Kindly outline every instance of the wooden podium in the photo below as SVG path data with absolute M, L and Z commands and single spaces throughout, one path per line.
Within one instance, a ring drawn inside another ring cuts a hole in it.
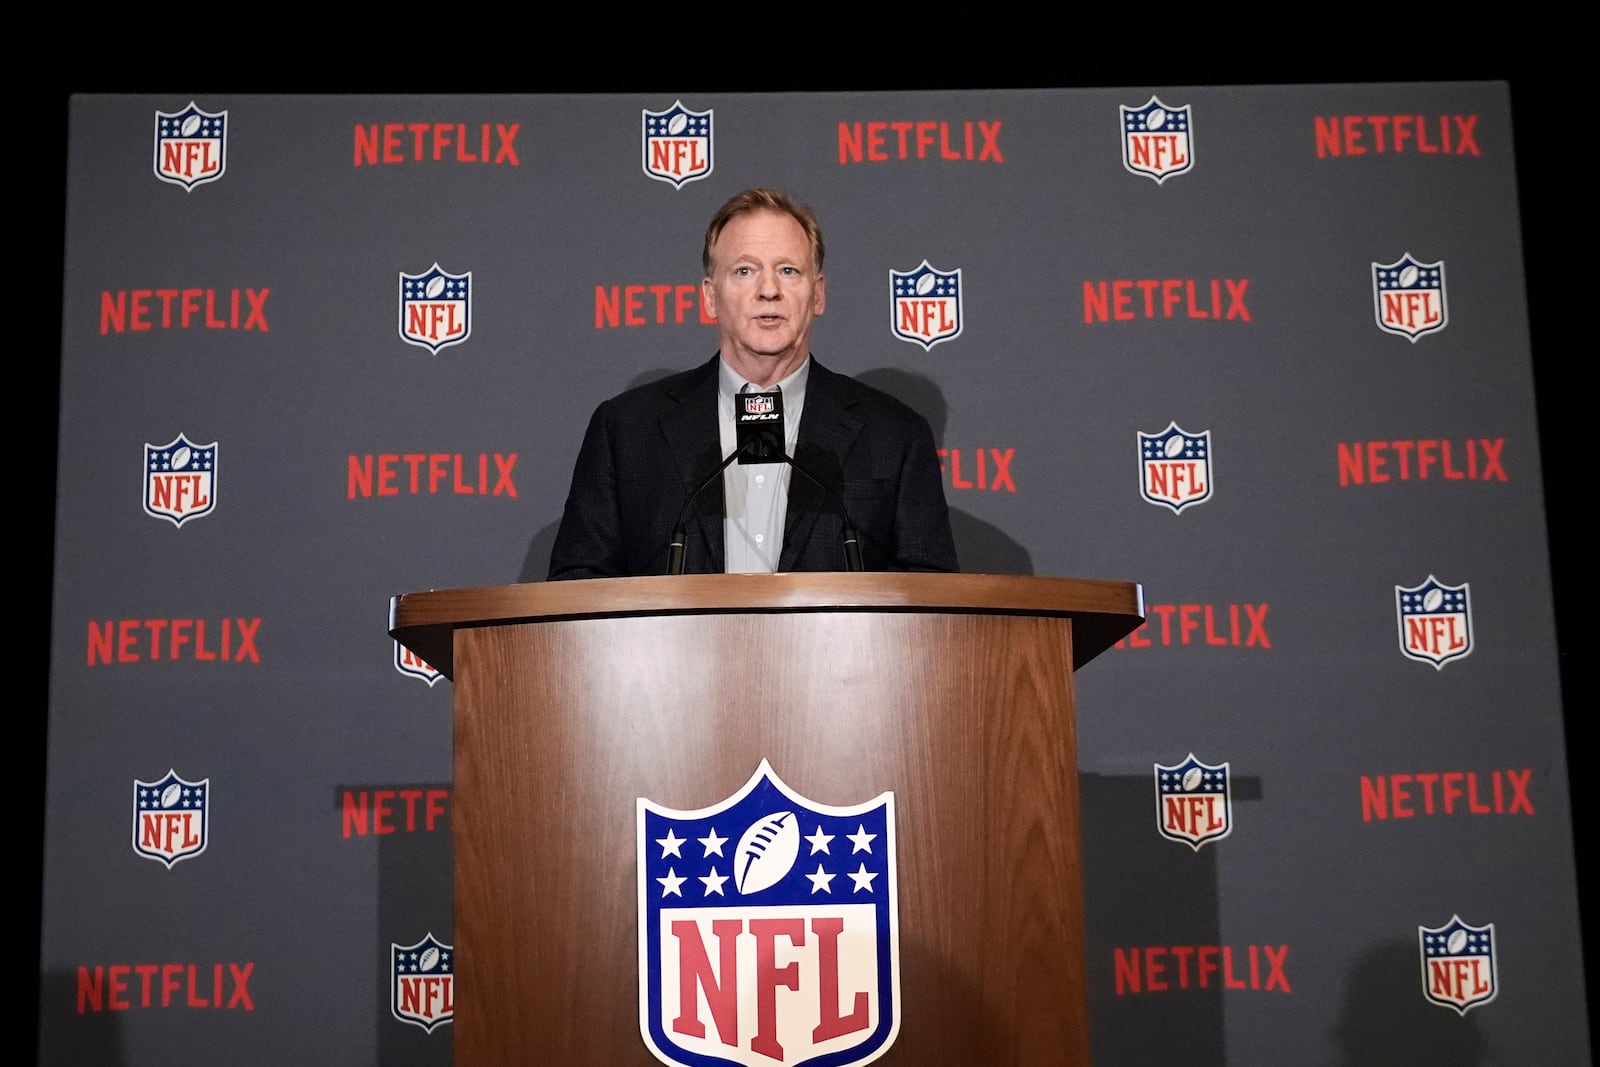
M 1073 672 L 1143 622 L 1142 589 L 1125 581 L 883 572 L 621 578 L 429 591 L 393 597 L 389 633 L 454 682 L 453 822 L 455 987 L 454 1056 L 461 1067 L 543 1064 L 646 1067 L 659 1061 L 641 1035 L 637 800 L 685 811 L 718 804 L 744 786 L 763 759 L 795 791 L 820 805 L 848 806 L 894 792 L 898 897 L 898 1031 L 878 1064 L 1085 1065 L 1089 1064 Z M 727 1062 L 753 1062 L 747 1048 Z

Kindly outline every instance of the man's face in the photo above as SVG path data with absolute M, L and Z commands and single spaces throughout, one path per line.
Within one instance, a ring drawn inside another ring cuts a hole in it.
M 801 224 L 788 214 L 766 209 L 742 213 L 728 222 L 713 245 L 712 275 L 702 281 L 702 296 L 706 311 L 717 318 L 722 358 L 759 384 L 769 384 L 798 367 L 809 353 L 814 320 L 825 308 L 825 282 L 813 263 L 810 244 Z M 751 373 L 758 368 L 777 375 L 769 378 Z

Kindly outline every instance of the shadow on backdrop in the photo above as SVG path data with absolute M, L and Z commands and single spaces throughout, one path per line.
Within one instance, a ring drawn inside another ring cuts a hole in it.
M 453 1023 L 438 1023 L 431 1031 L 396 1017 L 393 1005 L 392 946 L 413 946 L 430 934 L 442 944 L 453 945 L 453 851 L 449 823 L 426 831 L 425 811 L 419 803 L 413 812 L 415 830 L 407 830 L 407 803 L 396 799 L 392 819 L 395 831 L 378 837 L 377 927 L 371 968 L 376 976 L 373 1014 L 378 1064 L 388 1067 L 448 1067 L 453 1061 Z M 346 820 L 343 798 L 346 792 L 372 795 L 382 788 L 402 796 L 413 791 L 423 798 L 451 787 L 451 782 L 408 785 L 338 785 L 334 791 L 334 806 Z
M 1510 1067 L 1511 1062 L 1492 1055 L 1470 1011 L 1465 1017 L 1449 1008 L 1431 1003 L 1423 997 L 1419 945 L 1414 938 L 1381 943 L 1362 954 L 1348 976 L 1332 1036 L 1338 1055 L 1333 1067 L 1412 1067 L 1419 1064 L 1438 1064 L 1453 1067 Z
M 99 1067 L 126 1067 L 129 1062 L 126 1054 L 121 1012 L 109 1009 L 106 999 L 109 993 L 102 984 L 101 1010 L 86 1009 L 79 1013 L 77 976 L 74 972 L 48 971 L 40 975 L 40 1024 L 38 1038 L 38 1063 L 43 1067 L 51 1065 L 95 1065 Z
M 949 510 L 953 536 L 961 571 L 972 574 L 1033 575 L 1032 557 L 1024 547 L 999 528 L 952 505 Z M 894 368 L 878 368 L 854 375 L 859 381 L 893 395 L 929 421 L 936 444 L 943 444 L 948 418 L 948 405 L 940 387 L 926 376 Z

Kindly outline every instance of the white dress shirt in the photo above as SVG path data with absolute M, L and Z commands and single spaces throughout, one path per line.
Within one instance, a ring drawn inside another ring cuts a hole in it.
M 792 469 L 787 463 L 740 463 L 736 461 L 724 470 L 725 521 L 724 526 L 725 568 L 726 573 L 775 573 L 782 549 L 788 491 Z M 719 362 L 719 419 L 721 454 L 725 457 L 736 448 L 737 438 L 734 417 L 735 395 L 742 391 L 782 393 L 786 454 L 794 456 L 810 364 L 809 356 L 797 371 L 773 386 L 761 387 L 747 382 L 724 362 Z

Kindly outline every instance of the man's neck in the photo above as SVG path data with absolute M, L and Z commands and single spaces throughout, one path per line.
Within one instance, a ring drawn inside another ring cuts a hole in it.
M 789 377 L 802 367 L 810 356 L 808 351 L 779 358 L 741 357 L 737 354 L 731 355 L 724 350 L 720 355 L 725 364 L 744 380 L 761 388 L 766 388 Z

